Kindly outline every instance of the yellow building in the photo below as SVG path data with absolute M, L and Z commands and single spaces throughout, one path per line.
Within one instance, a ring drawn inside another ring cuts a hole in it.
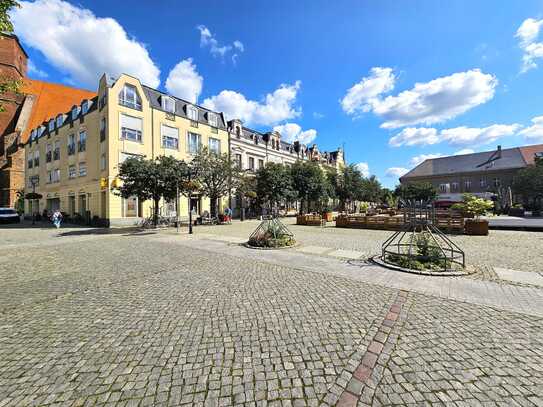
M 106 225 L 129 225 L 153 214 L 151 201 L 139 202 L 137 198 L 124 199 L 114 194 L 111 189 L 116 183 L 119 166 L 127 157 L 136 156 L 155 158 L 161 155 L 170 155 L 188 162 L 202 146 L 207 146 L 212 152 L 229 153 L 227 125 L 223 113 L 217 113 L 143 85 L 136 78 L 123 74 L 119 78 L 113 79 L 103 75 L 99 82 L 97 97 L 90 100 L 84 100 L 69 112 L 62 112 L 32 131 L 25 149 L 26 166 L 25 171 L 26 191 L 39 193 L 43 197 L 38 201 L 27 201 L 25 207 L 26 215 L 59 209 L 72 217 L 81 217 Z M 190 202 L 191 207 L 197 214 L 210 209 L 209 200 L 204 197 L 196 196 Z M 181 197 L 180 216 L 184 218 L 188 217 L 189 205 L 188 199 Z M 175 209 L 175 203 L 163 203 L 161 209 L 162 215 L 171 215 Z

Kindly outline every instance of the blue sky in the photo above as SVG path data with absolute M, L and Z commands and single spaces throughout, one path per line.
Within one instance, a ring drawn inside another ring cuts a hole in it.
M 398 176 L 426 157 L 492 149 L 499 143 L 505 147 L 543 142 L 543 2 L 526 0 L 521 2 L 499 1 L 286 1 L 218 1 L 196 2 L 168 1 L 82 1 L 69 3 L 59 0 L 39 0 L 35 2 L 22 2 L 23 7 L 13 14 L 16 32 L 20 36 L 32 62 L 31 77 L 95 89 L 100 71 L 133 73 L 152 85 L 243 119 L 249 127 L 266 130 L 277 126 L 290 139 L 314 140 L 322 149 L 329 150 L 345 145 L 347 160 L 376 175 L 384 185 L 394 186 Z

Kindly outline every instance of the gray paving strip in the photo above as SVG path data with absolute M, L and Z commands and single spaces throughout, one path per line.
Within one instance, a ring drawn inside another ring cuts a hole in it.
M 494 270 L 500 279 L 520 283 L 535 285 L 543 287 L 543 277 L 539 273 L 519 271 L 496 267 L 494 267 Z
M 171 241 L 181 245 L 224 254 L 255 261 L 262 261 L 279 265 L 317 272 L 342 276 L 369 283 L 397 289 L 401 289 L 434 296 L 476 304 L 483 305 L 514 312 L 543 317 L 543 290 L 534 287 L 508 286 L 494 282 L 475 280 L 459 277 L 444 277 L 422 276 L 390 270 L 361 262 L 354 264 L 335 258 L 308 254 L 293 250 L 265 251 L 249 249 L 241 246 L 205 239 L 178 236 L 156 235 L 156 239 Z

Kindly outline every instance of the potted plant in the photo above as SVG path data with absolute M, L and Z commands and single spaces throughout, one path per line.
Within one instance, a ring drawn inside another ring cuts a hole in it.
M 359 212 L 362 213 L 367 213 L 370 206 L 368 202 L 361 202 L 359 206 Z
M 465 233 L 469 235 L 488 235 L 489 223 L 487 219 L 482 219 L 480 218 L 492 209 L 494 205 L 492 201 L 483 199 L 470 194 L 465 194 L 463 197 L 464 202 L 456 204 L 451 207 L 454 209 L 458 209 L 467 214 L 474 217 L 465 220 Z
M 333 214 L 332 209 L 328 206 L 324 206 L 322 212 L 322 218 L 327 222 L 332 222 L 333 220 Z

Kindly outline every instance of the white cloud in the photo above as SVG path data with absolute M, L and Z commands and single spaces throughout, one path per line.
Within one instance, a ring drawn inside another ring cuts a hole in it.
M 192 103 L 196 103 L 199 96 L 202 90 L 203 82 L 203 78 L 197 72 L 196 67 L 193 63 L 191 58 L 180 61 L 172 70 L 171 70 L 166 81 L 165 86 L 168 92 L 173 95 L 184 99 Z
M 355 165 L 355 166 L 360 172 L 363 176 L 367 178 L 370 175 L 369 166 L 367 162 L 361 162 L 356 164 Z
M 317 135 L 317 131 L 314 129 L 310 129 L 303 131 L 299 125 L 295 123 L 286 123 L 281 125 L 275 126 L 273 129 L 281 134 L 283 140 L 292 143 L 296 140 L 303 144 L 309 144 L 315 139 Z
M 390 167 L 392 168 L 388 168 L 385 173 L 385 176 L 392 178 L 398 178 L 404 175 L 409 171 L 407 168 L 399 167 Z
M 35 65 L 31 59 L 29 59 L 28 62 L 28 74 L 35 77 L 44 78 L 48 77 L 48 73 L 40 69 Z
M 493 75 L 482 73 L 479 69 L 457 73 L 444 77 L 438 78 L 426 83 L 418 83 L 410 90 L 404 91 L 396 96 L 389 96 L 372 104 L 372 110 L 375 114 L 382 117 L 385 121 L 380 127 L 387 128 L 396 128 L 416 124 L 426 124 L 439 123 L 453 118 L 493 98 L 498 81 Z
M 527 18 L 517 30 L 516 36 L 519 40 L 519 46 L 524 51 L 523 58 L 523 65 L 520 72 L 524 72 L 537 67 L 536 59 L 543 58 L 543 43 L 537 41 L 541 28 L 543 25 L 543 20 L 536 20 L 532 18 Z
M 434 128 L 415 128 L 409 127 L 404 129 L 394 137 L 390 138 L 389 145 L 395 147 L 399 147 L 404 145 L 408 146 L 423 145 L 432 145 L 438 143 L 440 140 L 437 134 L 437 130 Z
M 415 167 L 428 159 L 432 159 L 441 157 L 444 156 L 440 153 L 435 153 L 437 154 L 423 154 L 416 156 L 412 157 L 410 161 L 410 166 Z
M 463 126 L 449 129 L 442 130 L 440 133 L 440 138 L 452 145 L 478 145 L 491 143 L 503 137 L 513 135 L 522 127 L 517 124 L 506 125 L 502 124 L 495 124 L 490 126 L 482 128 L 471 128 Z
M 475 152 L 474 150 L 469 148 L 464 148 L 466 149 L 462 149 L 454 153 L 454 155 L 462 155 L 473 154 Z
M 531 121 L 533 122 L 532 126 L 526 128 L 519 132 L 519 135 L 522 135 L 527 141 L 532 142 L 543 142 L 543 116 L 534 117 Z
M 20 1 L 21 8 L 14 8 L 11 14 L 16 33 L 27 45 L 40 51 L 50 64 L 69 75 L 69 80 L 77 82 L 89 87 L 96 88 L 99 77 L 105 72 L 116 76 L 125 73 L 138 77 L 142 82 L 152 87 L 158 87 L 160 83 L 160 71 L 150 57 L 144 45 L 128 35 L 122 26 L 114 19 L 96 17 L 90 10 L 74 6 L 62 0 L 38 0 L 34 2 Z
M 325 117 L 325 115 L 321 113 L 317 112 L 313 112 L 313 114 L 312 114 L 315 119 L 321 119 Z
M 373 104 L 376 103 L 381 94 L 389 92 L 394 89 L 395 77 L 392 68 L 375 67 L 371 69 L 371 73 L 369 77 L 364 77 L 356 84 L 348 90 L 346 94 L 340 102 L 343 109 L 347 114 L 358 114 L 372 110 Z
M 245 99 L 247 98 L 242 94 L 231 90 L 223 90 L 217 95 L 204 99 L 203 106 L 212 110 L 224 112 L 229 119 L 237 118 L 243 121 L 247 124 L 270 125 L 300 116 L 301 112 L 293 106 L 297 97 L 297 93 L 301 85 L 301 81 L 297 81 L 293 84 L 282 84 L 272 93 L 267 94 L 262 102 Z
M 233 52 L 232 59 L 233 63 L 235 64 L 240 53 L 243 53 L 245 49 L 244 45 L 240 40 L 236 40 L 231 44 L 221 45 L 215 37 L 207 27 L 203 25 L 196 26 L 200 33 L 200 45 L 202 48 L 209 47 L 210 52 L 213 57 L 220 57 L 222 60 L 228 53 Z

